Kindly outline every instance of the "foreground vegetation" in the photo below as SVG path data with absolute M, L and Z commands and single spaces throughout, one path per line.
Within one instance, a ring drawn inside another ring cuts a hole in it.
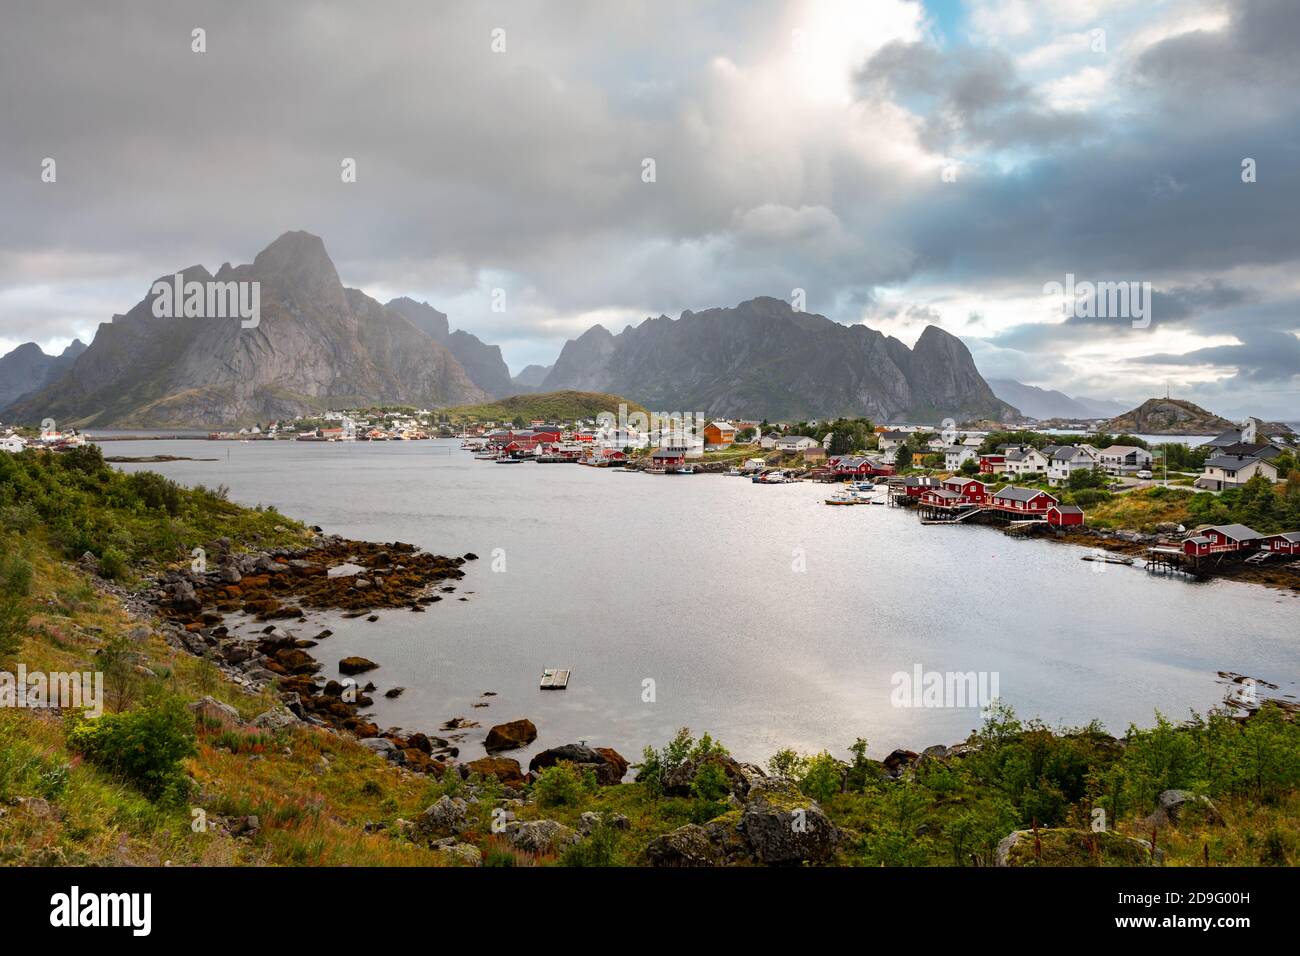
M 0 863 L 17 864 L 447 865 L 457 862 L 419 822 L 442 796 L 471 799 L 455 839 L 476 847 L 485 865 L 640 865 L 653 842 L 689 824 L 731 825 L 740 815 L 730 759 L 720 742 L 686 733 L 643 754 L 637 782 L 599 787 L 590 771 L 564 763 L 543 771 L 523 795 L 510 795 L 492 780 L 427 777 L 398 768 L 346 738 L 308 725 L 258 720 L 278 706 L 273 692 L 249 692 L 224 681 L 214 664 L 178 649 L 124 609 L 116 588 L 77 563 L 85 551 L 95 555 L 103 575 L 130 583 L 139 570 L 181 559 L 218 537 L 248 548 L 303 539 L 302 526 L 271 511 L 237 507 L 218 490 L 184 489 L 155 475 L 124 475 L 107 468 L 94 448 L 61 455 L 0 456 L 0 671 L 100 671 L 105 678 L 105 716 L 0 707 Z M 862 738 L 841 754 L 773 754 L 765 769 L 817 804 L 844 835 L 831 862 L 846 865 L 990 865 L 1000 840 L 1014 830 L 1037 827 L 1046 834 L 1040 862 L 1120 863 L 1105 852 L 1073 858 L 1050 842 L 1054 832 L 1091 833 L 1100 808 L 1113 835 L 1151 840 L 1150 817 L 1163 790 L 1184 788 L 1213 799 L 1217 815 L 1155 824 L 1167 865 L 1288 865 L 1300 861 L 1300 727 L 1280 708 L 1269 706 L 1245 724 L 1218 712 L 1175 723 L 1158 716 L 1150 729 L 1133 728 L 1118 742 L 1096 726 L 1054 730 L 997 707 L 963 748 L 910 760 L 901 771 L 869 758 Z M 625 825 L 585 827 L 585 838 L 553 851 L 528 852 L 509 842 L 494 824 L 494 813 L 507 804 L 520 820 L 554 820 L 578 830 L 590 812 Z M 233 708 L 236 716 L 194 704 L 209 696 Z

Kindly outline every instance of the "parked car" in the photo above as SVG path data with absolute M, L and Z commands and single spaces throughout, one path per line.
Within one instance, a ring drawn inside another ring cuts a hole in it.
M 1152 471 L 1144 469 L 1145 470 L 1139 470 L 1136 474 L 1136 478 L 1144 480 L 1149 480 L 1153 478 Z

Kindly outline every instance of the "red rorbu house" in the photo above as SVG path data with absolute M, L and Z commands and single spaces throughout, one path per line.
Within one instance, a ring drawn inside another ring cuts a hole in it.
M 963 503 L 974 504 L 985 504 L 988 499 L 988 489 L 984 483 L 976 479 L 959 476 L 953 476 L 943 481 L 942 488 L 960 495 Z
M 836 476 L 851 477 L 886 476 L 895 474 L 893 466 L 881 464 L 866 457 L 850 456 L 839 456 L 827 458 L 827 466 Z
M 651 458 L 651 466 L 655 469 L 673 469 L 683 467 L 685 463 L 685 451 L 667 450 L 661 449 L 653 452 Z
M 1264 538 L 1263 547 L 1268 551 L 1272 553 L 1291 555 L 1300 555 L 1300 531 L 1287 532 L 1270 535 Z
M 1050 508 L 1060 503 L 1055 497 L 1043 491 L 1037 489 L 1008 486 L 992 496 L 991 505 L 1003 513 L 1045 518 Z
M 1263 548 L 1276 554 L 1300 554 L 1300 531 L 1284 531 L 1264 538 Z
M 1066 505 L 1054 504 L 1047 510 L 1047 522 L 1052 525 L 1059 526 L 1075 526 L 1084 524 L 1084 512 L 1080 507 L 1073 505 Z
M 948 508 L 955 508 L 962 507 L 968 504 L 959 493 L 943 487 L 932 487 L 924 490 L 920 495 L 920 503 L 931 507 Z
M 1259 545 L 1265 539 L 1260 534 L 1241 524 L 1207 527 L 1194 536 L 1183 540 L 1183 554 L 1194 557 L 1202 557 L 1207 555 L 1245 551 Z
M 989 453 L 991 454 L 981 455 L 979 459 L 979 464 L 980 472 L 986 474 L 995 474 L 1005 470 L 1006 455 L 999 453 Z
M 562 430 L 557 426 L 540 426 L 532 429 L 532 436 L 535 440 L 546 442 L 558 442 L 561 440 Z
M 920 498 L 927 489 L 939 487 L 937 480 L 929 476 L 922 475 L 920 476 L 910 476 L 903 479 L 903 488 L 907 498 Z

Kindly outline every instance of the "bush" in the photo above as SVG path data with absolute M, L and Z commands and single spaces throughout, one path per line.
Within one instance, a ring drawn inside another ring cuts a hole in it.
M 566 806 L 575 807 L 582 805 L 590 794 L 595 792 L 598 785 L 593 771 L 580 772 L 570 763 L 566 761 L 542 770 L 533 786 L 533 795 L 539 806 L 548 807 Z
M 14 551 L 9 543 L 4 543 L 5 551 L 0 556 L 0 657 L 7 657 L 16 653 L 27 630 L 29 618 L 26 599 L 31 590 L 33 571 L 31 564 L 23 557 Z
M 129 570 L 128 558 L 118 548 L 110 547 L 105 548 L 100 558 L 100 571 L 103 577 L 111 580 L 120 581 L 126 578 Z
M 150 799 L 163 805 L 177 805 L 188 795 L 189 781 L 183 770 L 182 761 L 196 753 L 194 720 L 182 701 L 173 696 L 155 698 L 130 711 L 116 714 L 106 714 L 96 719 L 74 717 L 68 736 L 69 746 L 97 765 L 132 782 Z

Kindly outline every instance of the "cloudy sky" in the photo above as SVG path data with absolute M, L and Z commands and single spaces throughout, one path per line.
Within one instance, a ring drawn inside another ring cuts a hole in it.
M 1169 389 L 1224 414 L 1300 418 L 1300 5 L 1291 0 L 812 0 L 518 2 L 43 3 L 6 2 L 0 46 L 0 352 L 32 339 L 54 351 L 140 300 L 154 277 L 188 265 L 246 261 L 286 229 L 322 235 L 344 281 L 382 299 L 403 293 L 428 300 L 485 341 L 499 343 L 512 370 L 553 360 L 563 342 L 598 321 L 616 331 L 643 318 L 805 290 L 808 310 L 882 329 L 910 344 L 932 322 L 964 338 L 983 372 L 1082 395 L 1138 400 Z M 1149 281 L 1155 290 L 1151 324 L 1069 317 L 1042 289 L 1072 273 L 1078 281 Z M 357 182 L 341 182 L 342 159 L 356 159 Z M 56 182 L 41 182 L 44 158 L 56 160 Z M 193 29 L 206 31 L 206 53 L 191 51 Z M 505 289 L 505 311 L 492 311 L 492 289 Z M 1243 182 L 1244 161 L 1252 159 L 1256 182 Z

